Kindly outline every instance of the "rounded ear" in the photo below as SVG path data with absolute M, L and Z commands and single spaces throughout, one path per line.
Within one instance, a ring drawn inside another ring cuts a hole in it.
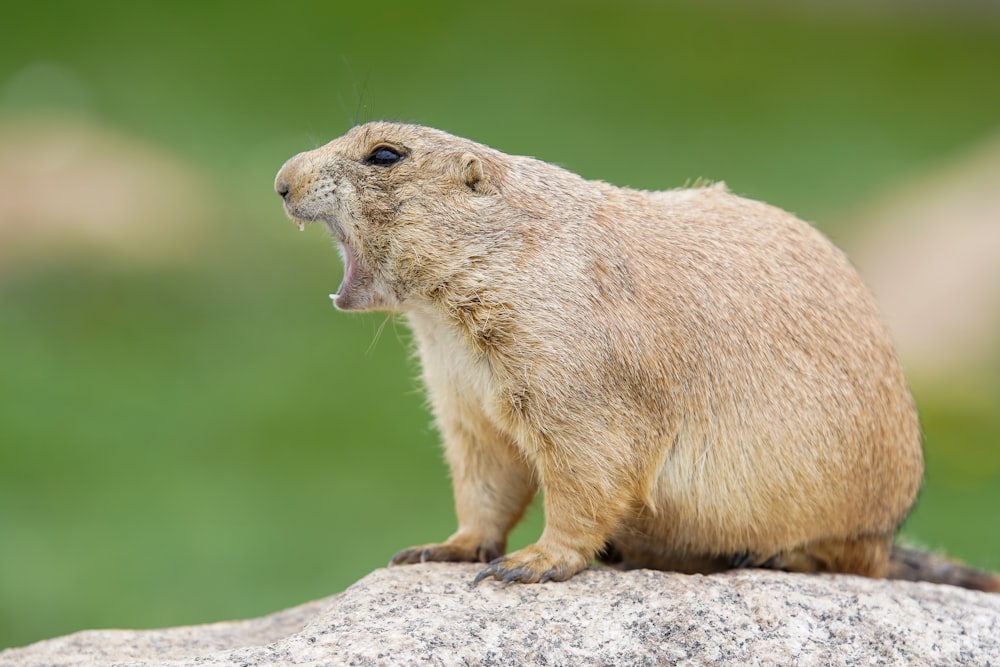
M 467 187 L 475 192 L 483 194 L 495 194 L 497 191 L 488 174 L 481 159 L 471 153 L 466 153 L 461 156 L 460 167 L 460 177 L 462 181 Z

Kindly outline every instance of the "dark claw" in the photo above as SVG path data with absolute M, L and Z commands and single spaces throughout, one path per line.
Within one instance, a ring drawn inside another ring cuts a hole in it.
M 412 563 L 413 549 L 405 549 L 398 552 L 390 559 L 389 565 L 392 566 Z
M 748 568 L 752 568 L 773 569 L 777 563 L 778 555 L 774 555 L 764 560 L 760 560 L 760 558 L 748 552 L 742 554 L 738 554 L 731 557 L 729 563 L 731 567 L 735 569 Z
M 494 578 L 505 584 L 514 582 L 527 583 L 535 581 L 534 574 L 530 568 L 521 567 L 514 569 L 508 569 L 504 564 L 505 558 L 501 557 L 490 562 L 486 568 L 479 572 L 473 581 L 474 586 L 483 580 L 489 578 Z
M 473 586 L 477 585 L 483 580 L 497 575 L 498 571 L 498 563 L 500 559 L 497 559 L 493 561 L 485 568 L 477 574 L 472 583 Z
M 519 582 L 526 583 L 534 580 L 530 569 L 526 568 L 517 568 L 506 573 L 502 578 L 502 582 L 505 583 Z
M 614 543 L 609 541 L 605 543 L 605 544 L 601 551 L 597 554 L 595 558 L 597 561 L 606 565 L 616 565 L 624 562 L 624 557 L 622 553 Z

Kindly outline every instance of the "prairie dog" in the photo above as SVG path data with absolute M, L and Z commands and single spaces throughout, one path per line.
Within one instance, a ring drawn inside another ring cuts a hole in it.
M 589 180 L 537 159 L 515 156 L 428 127 L 373 121 L 321 147 L 292 157 L 274 182 L 288 215 L 297 222 L 322 221 L 339 243 L 346 270 L 333 304 L 345 311 L 378 309 L 402 312 L 411 325 L 453 481 L 458 528 L 446 541 L 404 549 L 391 562 L 480 561 L 488 564 L 479 577 L 526 583 L 567 579 L 596 559 L 628 568 L 646 567 L 708 573 L 745 565 L 882 577 L 913 574 L 889 562 L 894 535 L 913 503 L 924 473 L 920 430 L 913 401 L 873 299 L 842 252 L 811 226 L 772 206 L 733 195 L 722 184 L 657 192 L 636 191 Z M 540 487 L 544 490 L 545 529 L 536 543 L 505 556 L 506 538 Z M 987 588 L 998 580 L 985 576 L 976 586 Z

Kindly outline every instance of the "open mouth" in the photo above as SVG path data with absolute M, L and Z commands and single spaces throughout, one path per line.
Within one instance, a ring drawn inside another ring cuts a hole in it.
M 337 308 L 343 310 L 351 310 L 360 307 L 366 282 L 358 253 L 347 239 L 340 224 L 335 219 L 323 219 L 331 235 L 337 242 L 344 265 L 344 275 L 336 293 L 331 294 L 330 297 Z
M 300 231 L 304 230 L 307 224 L 315 222 L 323 222 L 332 236 L 337 242 L 344 265 L 344 274 L 341 282 L 336 292 L 329 295 L 335 306 L 341 310 L 352 310 L 364 307 L 362 303 L 366 301 L 365 291 L 368 281 L 362 268 L 362 264 L 358 254 L 348 240 L 341 226 L 335 219 L 325 218 L 311 218 L 291 217 Z

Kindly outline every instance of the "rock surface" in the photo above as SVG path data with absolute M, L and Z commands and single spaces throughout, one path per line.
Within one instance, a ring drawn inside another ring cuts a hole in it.
M 341 594 L 259 619 L 149 631 L 100 630 L 83 632 L 0 653 L 0 666 L 13 667 L 32 665 L 270 665 L 293 664 L 332 665 L 572 665 L 727 664 L 834 665 L 863 664 L 948 665 L 997 664 L 1000 659 L 1000 596 L 929 584 L 870 580 L 847 576 L 815 576 L 748 570 L 710 576 L 691 576 L 652 571 L 590 570 L 562 584 L 504 586 L 492 581 L 470 587 L 478 565 L 428 564 L 376 571 Z

